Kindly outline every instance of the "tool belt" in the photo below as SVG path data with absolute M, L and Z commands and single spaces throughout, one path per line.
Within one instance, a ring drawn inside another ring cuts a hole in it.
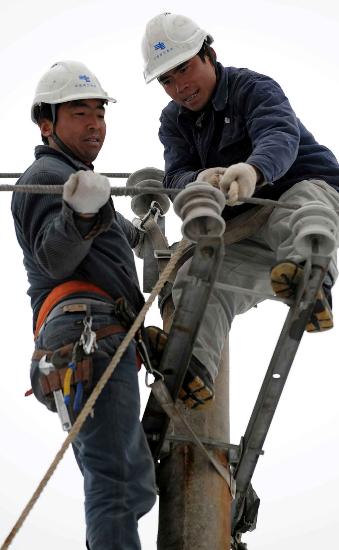
M 55 350 L 37 349 L 33 352 L 32 361 L 39 362 L 44 356 L 47 362 L 52 363 L 57 370 L 52 372 L 47 376 L 43 376 L 42 388 L 45 395 L 62 387 L 64 382 L 64 377 L 67 366 L 71 361 L 75 343 L 70 343 Z M 89 382 L 91 379 L 91 369 L 89 364 L 92 359 L 91 355 L 85 356 L 82 360 L 77 362 L 77 369 L 72 377 L 72 381 L 76 383 L 77 381 Z M 97 330 L 96 333 L 96 340 L 99 340 L 108 336 L 119 333 L 126 332 L 126 329 L 120 325 L 113 324 L 115 325 L 108 325 Z
M 89 298 L 73 298 L 61 302 L 52 309 L 45 319 L 40 331 L 52 320 L 60 316 L 66 316 L 73 313 L 84 313 L 83 330 L 78 340 L 53 350 L 45 349 L 36 349 L 32 356 L 32 384 L 33 392 L 39 401 L 45 404 L 49 410 L 56 411 L 55 397 L 56 393 L 62 391 L 66 404 L 76 405 L 79 410 L 79 402 L 83 400 L 84 396 L 88 396 L 92 389 L 93 369 L 93 353 L 104 353 L 97 349 L 97 341 L 111 335 L 125 333 L 132 323 L 135 317 L 134 312 L 124 299 L 118 299 L 115 303 Z M 92 327 L 92 314 L 100 314 L 113 315 L 122 324 L 110 324 L 102 327 L 93 332 Z M 78 399 L 75 404 L 77 395 Z
M 107 302 L 94 299 L 79 299 L 74 298 L 61 302 L 50 311 L 43 324 L 40 331 L 53 319 L 73 313 L 84 313 L 84 329 L 79 339 L 54 350 L 42 349 L 36 349 L 32 356 L 32 384 L 33 392 L 38 400 L 45 404 L 49 410 L 56 411 L 55 398 L 55 392 L 63 392 L 65 403 L 73 409 L 71 413 L 74 421 L 74 406 L 79 410 L 79 401 L 90 394 L 93 386 L 93 355 L 102 353 L 95 343 L 102 338 L 127 331 L 135 320 L 136 315 L 125 299 L 121 298 L 114 302 Z M 159 327 L 150 327 L 146 329 L 142 326 L 135 335 L 137 350 L 136 366 L 140 368 L 142 362 L 145 366 L 147 371 L 151 372 L 158 367 L 168 337 Z M 91 330 L 91 314 L 98 314 L 98 313 L 111 314 L 122 324 L 111 324 L 100 328 L 95 332 Z M 81 399 L 77 397 L 79 393 L 81 387 Z

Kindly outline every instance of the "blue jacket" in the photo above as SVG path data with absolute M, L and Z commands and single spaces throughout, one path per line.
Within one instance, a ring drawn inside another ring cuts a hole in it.
M 135 247 L 135 229 L 129 221 L 115 211 L 111 201 L 102 207 L 96 217 L 88 220 L 80 218 L 62 199 L 61 195 L 22 193 L 13 193 L 12 210 L 17 238 L 23 252 L 29 285 L 28 293 L 30 297 L 33 311 L 33 330 L 42 301 L 56 285 L 75 279 L 92 283 L 104 290 L 113 298 L 125 297 L 136 312 L 140 310 L 144 302 L 139 286 L 131 245 Z M 19 179 L 17 183 L 23 185 L 63 185 L 71 174 L 79 170 L 89 170 L 88 166 L 65 154 L 46 146 L 38 146 L 35 152 L 36 160 Z
M 327 148 L 319 144 L 296 116 L 279 84 L 269 77 L 243 68 L 225 67 L 217 63 L 218 80 L 215 93 L 203 111 L 198 113 L 193 112 L 171 101 L 161 113 L 159 137 L 164 146 L 165 171 L 164 186 L 168 188 L 183 188 L 189 183 L 195 180 L 200 171 L 206 168 L 221 166 L 226 167 L 239 162 L 246 162 L 258 168 L 269 185 L 257 189 L 255 196 L 265 198 L 277 199 L 281 194 L 298 181 L 313 178 L 324 180 L 339 191 L 339 165 L 333 153 Z M 224 211 L 224 218 L 230 218 L 249 208 L 248 204 L 231 208 L 227 206 Z

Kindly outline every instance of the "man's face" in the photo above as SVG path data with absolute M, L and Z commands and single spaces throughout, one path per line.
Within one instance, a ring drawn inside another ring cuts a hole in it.
M 57 135 L 63 142 L 75 155 L 79 159 L 84 163 L 88 165 L 92 163 L 96 158 L 104 142 L 106 133 L 105 112 L 103 101 L 98 99 L 84 99 L 63 103 L 59 105 L 57 112 L 57 117 L 54 130 Z M 51 132 L 47 137 L 51 138 L 53 127 L 52 125 Z M 55 144 L 49 139 L 52 148 Z
M 199 111 L 203 109 L 212 95 L 216 84 L 216 76 L 215 69 L 209 58 L 205 55 L 205 62 L 197 55 L 189 60 L 181 64 L 175 68 L 160 76 L 159 80 L 166 92 L 176 103 L 183 106 L 192 111 Z

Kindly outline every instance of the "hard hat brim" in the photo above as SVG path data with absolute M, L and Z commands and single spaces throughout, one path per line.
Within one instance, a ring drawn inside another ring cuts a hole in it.
M 116 99 L 108 96 L 101 96 L 97 94 L 86 94 L 86 96 L 81 96 L 74 94 L 60 100 L 41 101 L 34 104 L 31 109 L 31 119 L 35 124 L 39 124 L 35 116 L 35 110 L 38 105 L 45 103 L 51 105 L 55 105 L 83 99 L 97 99 L 113 103 L 115 103 L 118 101 Z
M 183 52 L 181 55 L 176 56 L 176 58 L 170 60 L 162 66 L 161 71 L 157 70 L 152 71 L 147 76 L 144 71 L 144 76 L 146 84 L 148 84 L 154 80 L 165 74 L 167 72 L 175 68 L 186 61 L 194 57 L 200 50 L 206 38 L 199 43 L 199 45 L 195 47 L 188 51 Z M 210 39 L 209 43 L 213 42 L 213 38 L 209 35 L 206 37 Z

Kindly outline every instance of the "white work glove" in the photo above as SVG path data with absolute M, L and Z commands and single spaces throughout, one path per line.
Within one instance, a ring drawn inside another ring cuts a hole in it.
M 135 254 L 138 258 L 143 259 L 144 257 L 144 246 L 145 235 L 145 231 L 142 227 L 142 220 L 139 218 L 134 218 L 132 221 L 133 226 L 138 230 L 139 238 L 137 245 L 133 248 L 133 250 Z
M 210 168 L 206 169 L 199 173 L 199 174 L 196 181 L 201 183 L 205 182 L 219 189 L 219 183 L 221 179 L 221 177 L 227 169 L 228 168 L 222 167 L 212 167 L 214 168 Z
M 63 199 L 75 212 L 83 214 L 94 214 L 98 212 L 102 206 L 106 204 L 110 197 L 110 184 L 108 178 L 90 171 L 78 171 L 70 176 L 68 180 L 65 183 L 63 189 Z
M 238 200 L 239 197 L 248 198 L 252 196 L 255 190 L 258 177 L 255 168 L 249 164 L 245 163 L 239 163 L 233 165 L 226 169 L 226 170 L 220 181 L 220 188 L 228 197 L 226 202 L 229 206 L 233 206 L 237 204 L 242 204 Z

